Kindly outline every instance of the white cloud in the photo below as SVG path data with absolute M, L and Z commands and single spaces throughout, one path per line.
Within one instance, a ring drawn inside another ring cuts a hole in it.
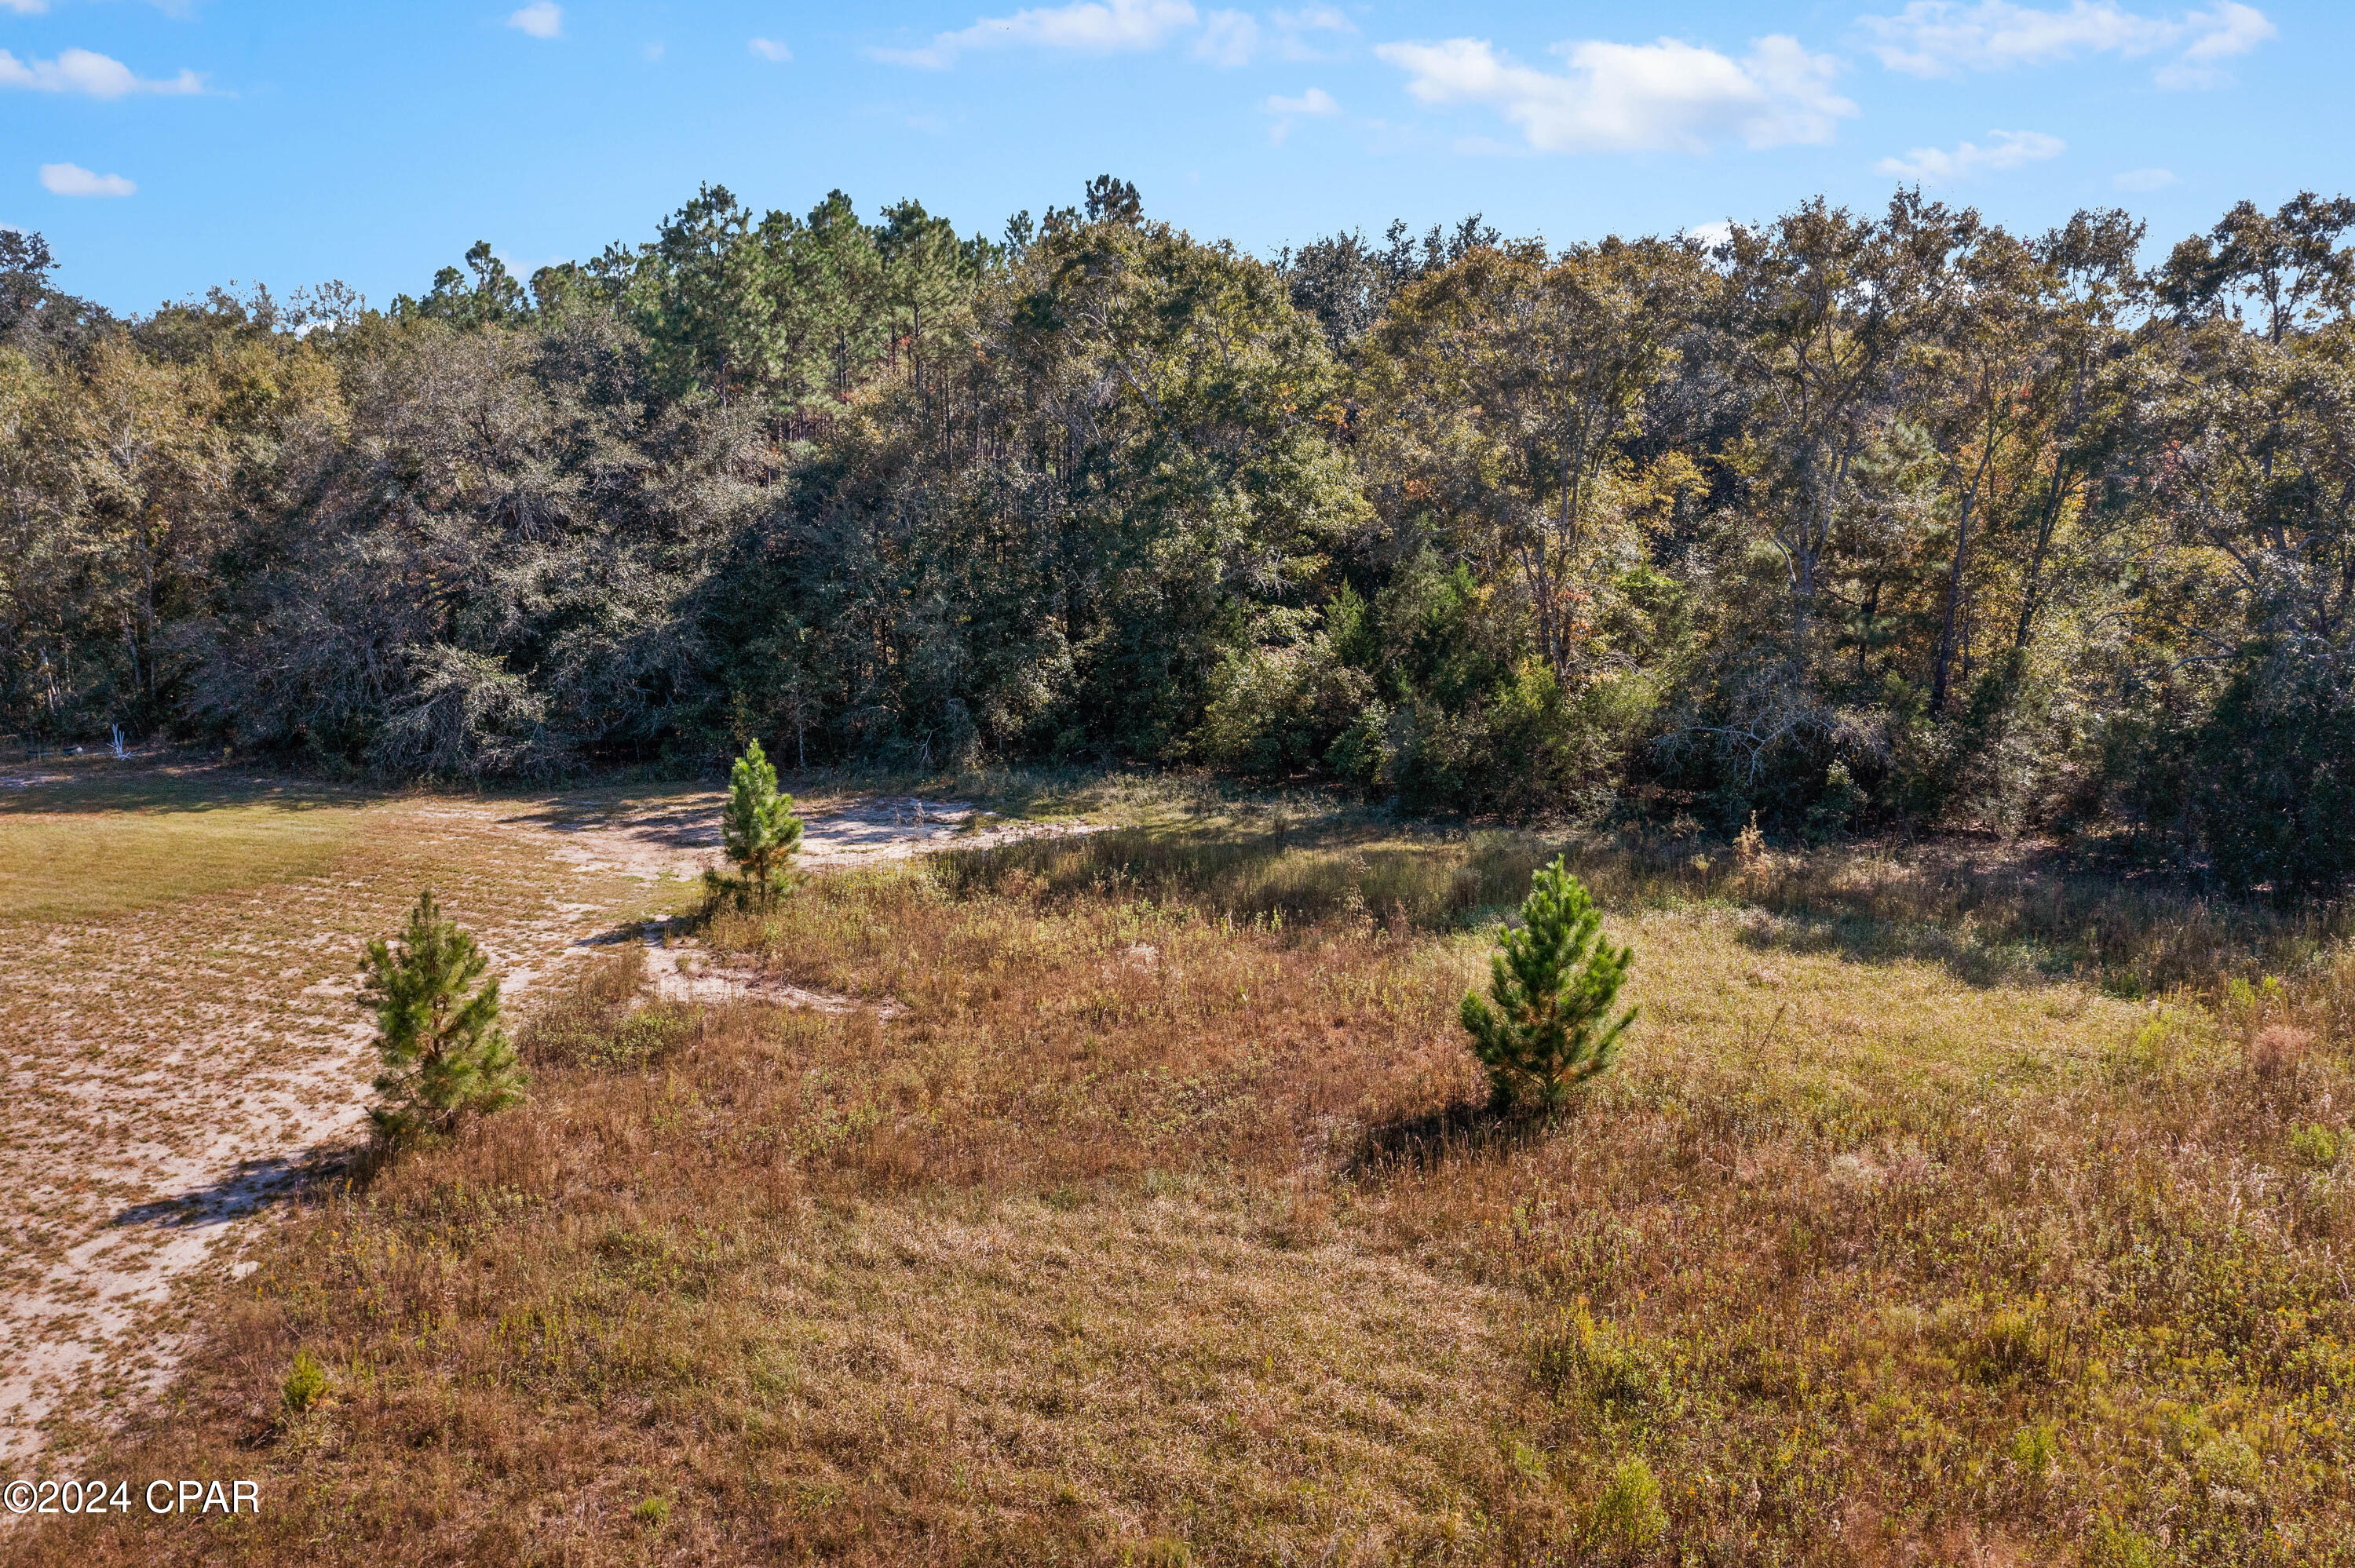
M 1674 150 L 1696 153 L 1730 139 L 1754 148 L 1831 141 L 1837 119 L 1857 113 L 1856 105 L 1830 90 L 1838 63 L 1832 57 L 1808 54 L 1793 37 L 1772 36 L 1756 39 L 1743 60 L 1668 38 L 1646 46 L 1586 41 L 1555 46 L 1569 69 L 1559 74 L 1514 64 L 1480 38 L 1380 45 L 1375 54 L 1409 73 L 1409 90 L 1426 104 L 1484 103 L 1496 107 L 1538 150 L 1561 152 Z
M 1878 173 L 1923 184 L 1945 184 L 1967 179 L 1980 174 L 2008 170 L 2058 155 L 2066 147 L 2063 140 L 2037 131 L 1990 131 L 1991 144 L 1985 147 L 1966 141 L 1950 152 L 1936 148 L 1913 148 L 1904 158 L 1884 158 L 1874 165 Z
M 43 187 L 55 195 L 78 197 L 121 197 L 132 196 L 137 188 L 133 182 L 116 174 L 100 175 L 74 164 L 64 163 L 40 165 L 39 179 Z
M 1318 88 L 1311 87 L 1296 99 L 1274 94 L 1263 101 L 1262 107 L 1268 112 L 1280 117 L 1269 127 L 1269 139 L 1272 145 L 1283 145 L 1292 128 L 1294 116 L 1330 116 L 1339 112 L 1339 106 L 1330 94 Z
M 1194 46 L 1194 56 L 1222 67 L 1237 67 L 1248 64 L 1260 48 L 1262 39 L 1258 24 L 1249 14 L 1232 10 L 1222 10 L 1210 13 L 1204 20 L 1204 31 Z
M 775 63 L 785 63 L 794 59 L 793 52 L 786 45 L 763 37 L 753 37 L 748 42 L 751 51 L 763 59 Z
M 1684 237 L 1696 240 L 1706 248 L 1712 249 L 1730 240 L 1732 235 L 1733 224 L 1730 219 L 1720 219 L 1692 225 L 1683 231 Z
M 0 0 L 0 10 L 10 11 L 21 16 L 34 16 L 46 14 L 48 8 L 48 0 Z M 156 9 L 174 16 L 186 16 L 188 9 L 187 0 L 150 0 Z
M 1887 69 L 1923 77 L 1948 77 L 1967 70 L 1990 70 L 2057 62 L 2085 54 L 2113 53 L 2131 58 L 2171 51 L 2176 57 L 2157 69 L 2154 79 L 2165 87 L 2205 86 L 2223 79 L 2219 62 L 2247 52 L 2278 33 L 2264 14 L 2237 0 L 2222 0 L 2171 19 L 2127 11 L 2112 0 L 2073 0 L 2067 10 L 2042 10 L 2005 0 L 1984 0 L 1966 5 L 1949 0 L 1912 0 L 1899 15 L 1859 16 L 1859 24 L 1873 41 L 1868 46 Z
M 1192 34 L 1192 57 L 1222 68 L 1241 67 L 1263 57 L 1311 62 L 1328 58 L 1316 47 L 1316 35 L 1354 35 L 1358 29 L 1336 6 L 1313 4 L 1295 10 L 1273 9 L 1262 16 L 1226 6 L 1199 13 L 1189 0 L 1073 0 L 1068 4 L 1024 8 L 1009 16 L 981 18 L 964 29 L 936 34 L 929 44 L 914 48 L 870 48 L 868 56 L 890 63 L 939 69 L 950 68 L 965 53 L 991 48 L 1022 47 L 1092 54 L 1156 50 L 1182 34 Z
M 1079 0 L 1073 4 L 1021 10 L 1008 16 L 982 18 L 964 29 L 938 34 L 927 47 L 908 50 L 876 49 L 869 54 L 886 62 L 932 69 L 948 69 L 961 55 L 973 50 L 1006 47 L 1030 47 L 1095 55 L 1156 48 L 1176 32 L 1194 26 L 1199 18 L 1188 0 Z
M 1338 112 L 1338 103 L 1322 89 L 1311 87 L 1297 99 L 1273 95 L 1264 101 L 1263 107 L 1269 112 L 1283 115 L 1331 115 Z
M 1280 30 L 1291 33 L 1323 30 L 1354 35 L 1359 30 L 1339 9 L 1329 5 L 1312 5 L 1295 11 L 1275 10 L 1270 15 Z
M 2190 20 L 2203 25 L 2181 57 L 2155 72 L 2154 80 L 2164 88 L 2193 88 L 2217 85 L 2230 79 L 2217 62 L 2243 54 L 2277 36 L 2278 29 L 2261 11 L 2229 1 L 2203 13 L 2194 13 Z
M 2178 183 L 2178 177 L 2172 171 L 2158 166 L 2124 172 L 2115 176 L 2111 184 L 2118 189 L 2136 192 L 2156 191 Z
M 506 19 L 507 26 L 536 38 L 553 39 L 560 37 L 562 30 L 562 8 L 552 0 L 534 0 L 511 14 Z
M 1222 67 L 1241 67 L 1265 54 L 1288 61 L 1319 61 L 1329 58 L 1317 48 L 1312 35 L 1322 33 L 1355 35 L 1357 28 L 1343 14 L 1329 5 L 1311 5 L 1299 10 L 1274 9 L 1268 13 L 1265 23 L 1244 11 L 1223 9 L 1211 12 L 1203 18 L 1203 30 L 1192 51 L 1195 57 Z
M 0 48 L 0 87 L 57 92 L 77 92 L 109 100 L 134 93 L 174 95 L 200 93 L 202 79 L 186 69 L 169 80 L 144 80 L 120 61 L 83 48 L 68 48 L 54 60 L 21 59 Z

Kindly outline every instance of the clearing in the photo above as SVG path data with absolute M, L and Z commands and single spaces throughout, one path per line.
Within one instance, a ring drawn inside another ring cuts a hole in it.
M 427 885 L 483 942 L 510 999 L 545 985 L 565 961 L 634 938 L 634 922 L 677 907 L 718 855 L 719 792 L 699 788 L 592 790 L 517 796 L 377 795 L 205 768 L 126 767 L 96 760 L 10 781 L 0 808 L 0 1029 L 5 1031 L 5 1113 L 0 1124 L 0 1460 L 27 1461 L 42 1449 L 41 1422 L 58 1409 L 119 1410 L 167 1380 L 187 1319 L 182 1277 L 231 1255 L 250 1217 L 354 1139 L 368 1097 L 370 1029 L 354 1004 L 359 944 L 397 928 L 408 903 Z M 882 863 L 945 841 L 989 844 L 1082 824 L 985 821 L 961 802 L 819 797 L 805 803 L 809 867 Z M 729 990 L 729 974 L 679 975 L 677 954 L 655 948 L 666 989 L 709 998 Z M 844 998 L 766 988 L 772 999 L 838 1008 Z
M 469 867 L 461 906 L 538 971 L 518 1045 L 535 1075 L 528 1102 L 251 1225 L 243 1277 L 197 1274 L 171 1400 L 54 1428 L 97 1475 L 256 1481 L 263 1510 L 239 1518 L 59 1517 L 0 1542 L 0 1562 L 182 1564 L 939 1563 L 2299 1565 L 2355 1563 L 2355 966 L 2340 927 L 2068 874 L 2021 847 L 1859 846 L 1742 857 L 1705 844 L 1437 830 L 1304 803 L 1228 802 L 1091 836 L 977 843 L 926 818 L 928 857 L 904 856 L 872 803 L 858 831 L 873 853 L 766 906 L 704 906 L 685 883 L 645 880 L 697 852 L 694 799 L 613 795 L 602 805 L 317 799 L 300 810 L 351 812 L 338 842 L 273 882 L 48 927 L 116 991 L 146 981 L 108 960 L 137 931 L 207 999 L 294 999 L 341 972 L 357 932 L 395 919 L 423 865 Z M 1490 1117 L 1454 1012 L 1534 867 L 1564 849 L 1636 958 L 1631 997 L 1645 1011 L 1619 1066 L 1552 1124 Z M 315 970 L 239 949 L 246 927 L 333 932 Z M 326 1369 L 323 1397 L 288 1401 L 298 1353 Z

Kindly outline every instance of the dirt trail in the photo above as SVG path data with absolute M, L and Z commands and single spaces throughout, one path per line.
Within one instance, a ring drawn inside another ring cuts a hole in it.
M 719 859 L 719 794 L 697 790 L 632 802 L 562 797 L 526 802 L 419 798 L 375 805 L 336 866 L 324 873 L 104 921 L 1 924 L 0 927 L 0 1464 L 16 1471 L 53 1446 L 38 1424 L 59 1410 L 105 1416 L 161 1389 L 171 1374 L 192 1272 L 229 1264 L 259 1213 L 360 1131 L 368 1096 L 369 1030 L 354 1005 L 359 942 L 397 927 L 417 887 L 430 884 L 482 942 L 513 1000 L 676 893 Z M 1083 824 L 974 823 L 963 803 L 868 798 L 808 810 L 802 864 L 816 872 L 896 860 L 936 849 L 1089 830 Z M 662 996 L 701 1002 L 741 997 L 834 1011 L 860 1004 L 705 963 L 691 948 L 649 946 L 650 980 Z M 38 810 L 37 787 L 14 800 Z

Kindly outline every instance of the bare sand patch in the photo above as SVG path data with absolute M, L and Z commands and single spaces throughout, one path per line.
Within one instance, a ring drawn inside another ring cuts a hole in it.
M 966 802 L 934 800 L 915 797 L 859 797 L 815 802 L 801 810 L 805 833 L 795 864 L 806 870 L 822 871 L 895 862 L 942 850 L 986 848 L 1031 838 L 1065 836 L 1099 831 L 1100 824 L 1077 821 L 1040 822 L 995 818 Z M 716 792 L 670 800 L 655 807 L 625 806 L 604 811 L 582 810 L 551 817 L 546 825 L 559 836 L 559 854 L 576 863 L 651 881 L 666 876 L 691 879 L 724 866 L 719 816 L 722 797 Z
M 691 939 L 670 942 L 657 927 L 646 938 L 646 969 L 654 994 L 666 1001 L 709 1004 L 751 1001 L 837 1015 L 866 1011 L 885 1021 L 906 1014 L 907 1007 L 889 998 L 869 1001 L 847 995 L 798 986 L 750 968 L 711 964 L 706 952 Z

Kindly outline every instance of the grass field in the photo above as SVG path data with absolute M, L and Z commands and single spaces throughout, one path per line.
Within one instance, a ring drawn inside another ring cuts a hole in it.
M 2307 1564 L 2355 1562 L 2348 1051 L 2355 1043 L 2355 961 L 2333 926 L 2064 875 L 1989 846 L 1753 859 L 1624 842 L 1575 851 L 1617 937 L 1635 943 L 1641 1022 L 1619 1068 L 1551 1126 L 1491 1120 L 1453 1014 L 1499 918 L 1555 845 L 1529 835 L 1455 833 L 1141 792 L 1122 808 L 1149 828 L 964 853 L 811 883 L 773 907 L 712 911 L 702 945 L 801 985 L 903 1004 L 900 1018 L 643 1004 L 635 953 L 591 964 L 527 1024 L 534 1097 L 524 1107 L 314 1195 L 268 1238 L 249 1277 L 217 1283 L 172 1401 L 91 1452 L 90 1474 L 259 1480 L 259 1518 L 57 1520 L 0 1543 L 9 1562 L 109 1563 L 1380 1563 Z M 297 1412 L 282 1392 L 298 1351 L 327 1368 L 325 1396 Z
M 69 785 L 0 799 L 0 919 L 13 922 L 80 920 L 158 907 L 316 874 L 327 866 L 361 821 L 367 800 L 356 792 L 278 782 L 91 770 Z

